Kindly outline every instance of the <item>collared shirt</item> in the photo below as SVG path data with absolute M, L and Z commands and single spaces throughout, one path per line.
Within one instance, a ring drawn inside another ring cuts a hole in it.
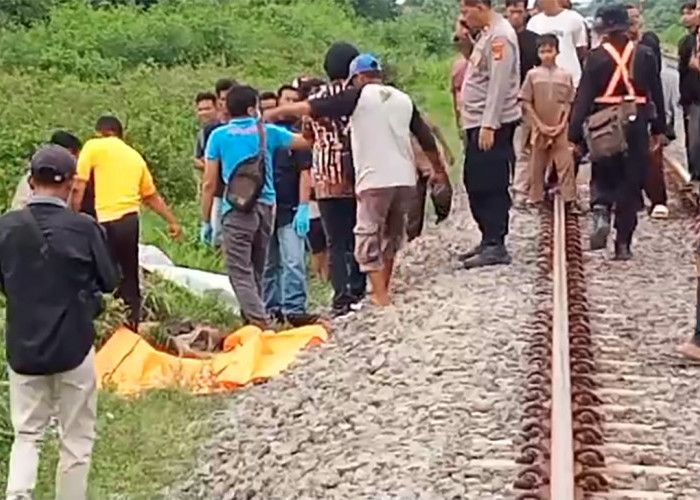
M 157 193 L 153 179 L 145 161 L 141 155 L 121 139 L 116 137 L 101 137 L 88 140 L 80 153 L 77 165 L 77 178 L 88 183 L 94 175 L 95 189 L 95 207 L 98 221 L 102 223 L 118 220 L 126 215 L 139 212 L 142 200 Z
M 312 176 L 315 194 L 317 199 L 351 198 L 355 196 L 354 187 L 355 183 L 353 161 L 349 133 L 349 116 L 331 117 L 320 116 L 315 118 L 309 118 L 304 121 L 304 134 L 306 138 L 313 141 L 312 154 Z M 342 93 L 345 89 L 345 84 L 338 82 L 332 82 L 321 86 L 314 94 L 309 96 L 310 103 L 317 99 L 325 99 Z
M 572 75 L 564 69 L 557 66 L 551 67 L 538 66 L 530 70 L 527 75 L 520 94 L 520 100 L 531 104 L 536 115 L 543 124 L 555 127 L 561 123 L 566 111 L 573 101 L 575 96 L 575 89 L 573 83 Z
M 207 144 L 206 158 L 211 161 L 218 160 L 220 164 L 221 179 L 224 184 L 228 183 L 242 162 L 259 154 L 261 145 L 257 118 L 250 117 L 248 118 L 237 118 L 213 131 Z M 266 134 L 265 169 L 265 180 L 258 202 L 269 205 L 275 205 L 276 197 L 274 178 L 274 165 L 272 159 L 277 149 L 290 148 L 294 139 L 293 133 L 279 126 L 267 124 L 264 125 Z M 225 198 L 222 213 L 225 214 L 234 208 Z
M 7 298 L 7 334 L 6 351 L 9 364 L 13 371 L 27 375 L 45 375 L 65 372 L 80 365 L 94 343 L 95 333 L 93 322 L 100 309 L 100 292 L 108 293 L 118 285 L 119 275 L 110 255 L 102 229 L 91 217 L 68 210 L 64 201 L 53 197 L 33 196 L 24 210 L 8 212 L 0 218 L 0 290 Z
M 520 58 L 517 36 L 511 25 L 500 16 L 496 16 L 491 25 L 484 29 L 474 47 L 467 70 L 462 90 L 463 112 L 463 122 L 465 129 L 484 127 L 498 129 L 504 123 L 516 122 L 522 116 L 518 100 L 518 94 L 520 87 Z

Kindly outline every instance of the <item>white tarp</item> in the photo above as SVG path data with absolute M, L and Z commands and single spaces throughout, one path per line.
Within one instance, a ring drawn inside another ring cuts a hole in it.
M 200 295 L 213 293 L 230 306 L 236 311 L 240 309 L 229 280 L 228 276 L 184 267 L 177 267 L 167 255 L 155 246 L 149 245 L 139 245 L 139 262 L 141 267 L 147 271 L 157 273 L 166 279 L 186 288 Z

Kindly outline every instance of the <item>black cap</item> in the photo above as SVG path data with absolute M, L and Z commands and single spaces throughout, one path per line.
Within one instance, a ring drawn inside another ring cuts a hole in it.
M 57 145 L 52 145 L 44 146 L 35 153 L 31 160 L 30 165 L 31 175 L 35 176 L 47 181 L 52 181 L 59 184 L 70 178 L 75 174 L 76 168 L 76 160 L 67 149 Z
M 603 34 L 618 31 L 627 31 L 631 28 L 631 23 L 627 9 L 623 4 L 615 4 L 601 7 L 596 11 L 594 26 L 595 31 Z
M 347 80 L 349 72 L 349 66 L 353 59 L 359 55 L 358 49 L 354 46 L 346 42 L 335 42 L 329 49 L 326 54 L 324 64 L 324 69 L 330 80 Z

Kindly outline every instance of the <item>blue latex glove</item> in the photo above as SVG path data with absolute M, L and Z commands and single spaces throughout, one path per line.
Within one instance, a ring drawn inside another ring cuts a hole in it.
M 295 215 L 293 221 L 293 227 L 298 236 L 305 238 L 310 230 L 310 208 L 309 203 L 301 203 L 298 207 Z
M 212 243 L 213 229 L 211 223 L 208 221 L 202 223 L 200 231 L 200 242 L 207 245 L 211 245 Z

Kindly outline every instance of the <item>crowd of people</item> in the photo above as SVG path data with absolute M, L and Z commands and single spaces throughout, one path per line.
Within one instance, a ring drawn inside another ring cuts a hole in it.
M 201 203 L 200 243 L 221 251 L 244 321 L 265 330 L 281 325 L 303 326 L 323 320 L 309 306 L 309 261 L 316 278 L 330 281 L 333 289 L 331 317 L 343 318 L 363 307 L 384 307 L 391 303 L 391 280 L 397 254 L 404 242 L 421 236 L 429 193 L 439 223 L 449 216 L 453 191 L 446 171 L 456 158 L 439 128 L 417 108 L 412 98 L 387 78 L 380 60 L 348 43 L 336 41 L 324 55 L 324 77 L 301 76 L 270 93 L 225 77 L 194 98 L 200 126 L 194 141 L 194 176 Z M 689 166 L 693 179 L 700 180 L 700 61 L 697 49 L 698 16 L 694 5 L 685 5 L 680 12 L 689 32 L 679 46 L 679 84 L 675 85 L 662 59 L 658 36 L 643 30 L 642 14 L 636 5 L 607 5 L 598 11 L 592 30 L 567 0 L 539 0 L 532 10 L 524 0 L 506 0 L 504 13 L 497 12 L 489 0 L 462 0 L 454 38 L 457 55 L 450 75 L 455 121 L 464 146 L 463 180 L 482 241 L 458 258 L 466 270 L 512 262 L 506 244 L 511 208 L 543 207 L 553 190 L 560 192 L 568 211 L 580 213 L 576 179 L 583 158 L 591 159 L 592 250 L 606 249 L 614 215 L 614 259 L 630 260 L 632 239 L 646 192 L 652 218 L 668 217 L 662 150 L 673 139 L 676 103 L 683 105 Z M 140 208 L 145 204 L 165 219 L 171 236 L 177 240 L 183 233 L 174 215 L 159 193 L 144 158 L 125 142 L 123 126 L 115 116 L 102 116 L 96 121 L 95 136 L 84 144 L 68 131 L 58 131 L 31 159 L 27 173 L 20 181 L 10 212 L 0 217 L 0 289 L 8 298 L 7 346 L 12 420 L 15 431 L 7 489 L 10 500 L 30 498 L 35 484 L 40 439 L 52 415 L 57 415 L 62 429 L 57 499 L 85 500 L 90 457 L 95 434 L 94 320 L 101 311 L 101 293 L 114 292 L 128 306 L 127 326 L 137 332 L 141 316 L 138 249 Z M 700 360 L 700 308 L 697 335 L 681 351 Z

